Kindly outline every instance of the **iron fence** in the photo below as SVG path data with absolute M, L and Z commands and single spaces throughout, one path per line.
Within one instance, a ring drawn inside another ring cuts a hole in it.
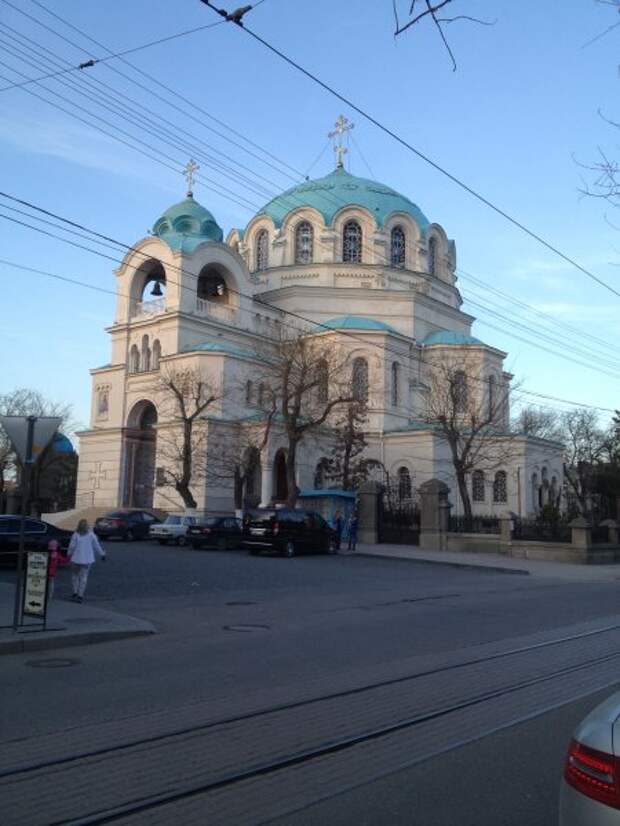
M 571 543 L 572 539 L 572 534 L 570 526 L 568 522 L 559 521 L 553 522 L 544 522 L 540 520 L 532 519 L 521 519 L 514 519 L 514 525 L 512 534 L 514 539 L 534 541 Z
M 488 516 L 474 516 L 470 517 L 462 516 L 450 516 L 449 523 L 449 532 L 459 533 L 500 534 L 500 526 L 498 517 Z

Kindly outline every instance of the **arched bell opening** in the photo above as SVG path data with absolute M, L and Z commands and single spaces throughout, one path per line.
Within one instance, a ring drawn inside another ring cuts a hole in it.
M 197 298 L 201 300 L 227 305 L 231 304 L 231 295 L 229 285 L 226 278 L 226 270 L 222 267 L 216 264 L 207 264 L 200 272 L 197 283 Z
M 165 298 L 166 288 L 166 275 L 162 264 L 158 261 L 150 261 L 145 268 L 141 268 L 142 282 L 140 292 L 139 301 L 143 303 Z
M 149 401 L 144 400 L 136 403 L 130 412 L 124 440 L 125 474 L 123 501 L 124 506 L 138 508 L 152 508 L 155 480 L 156 443 L 157 441 L 156 428 L 158 417 L 156 407 Z

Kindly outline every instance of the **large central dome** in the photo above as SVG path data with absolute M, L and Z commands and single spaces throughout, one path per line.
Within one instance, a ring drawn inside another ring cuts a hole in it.
M 276 227 L 280 227 L 288 213 L 301 207 L 312 207 L 321 213 L 327 225 L 331 224 L 334 216 L 340 209 L 346 206 L 356 205 L 368 210 L 374 215 L 378 225 L 382 226 L 387 216 L 394 212 L 403 212 L 412 216 L 424 233 L 430 222 L 416 204 L 403 195 L 381 183 L 352 175 L 342 168 L 338 168 L 325 177 L 305 182 L 295 186 L 273 199 L 260 210 L 259 215 L 266 214 L 272 219 Z

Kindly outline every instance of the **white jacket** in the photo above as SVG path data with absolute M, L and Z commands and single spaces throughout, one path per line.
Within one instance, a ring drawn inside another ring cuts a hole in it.
M 102 558 L 105 558 L 105 553 L 100 544 L 95 534 L 91 530 L 86 534 L 79 534 L 75 532 L 71 539 L 68 550 L 68 555 L 74 564 L 88 565 L 95 562 L 95 552 Z

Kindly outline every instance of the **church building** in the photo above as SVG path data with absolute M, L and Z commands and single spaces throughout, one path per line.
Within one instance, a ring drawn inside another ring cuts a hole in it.
M 116 272 L 117 298 L 115 318 L 107 331 L 111 340 L 110 363 L 92 370 L 92 409 L 89 429 L 81 433 L 77 507 L 155 507 L 170 511 L 182 510 L 182 501 L 167 481 L 160 441 L 165 422 L 159 389 L 162 370 L 197 369 L 216 380 L 222 395 L 209 410 L 208 443 L 201 448 L 213 455 L 222 429 L 249 426 L 256 420 L 255 393 L 267 349 L 295 319 L 303 319 L 308 335 L 322 336 L 345 351 L 353 380 L 367 388 L 367 451 L 404 497 L 412 497 L 423 482 L 436 477 L 449 485 L 454 514 L 463 512 L 448 444 L 432 421 L 434 391 L 449 364 L 458 407 L 466 398 L 495 411 L 493 456 L 485 455 L 466 477 L 474 513 L 533 515 L 547 502 L 558 502 L 562 484 L 561 445 L 508 432 L 510 375 L 504 369 L 506 353 L 472 335 L 473 317 L 463 311 L 456 275 L 456 248 L 440 224 L 432 222 L 407 196 L 386 185 L 345 171 L 342 144 L 338 145 L 336 168 L 324 177 L 305 181 L 271 200 L 242 228 L 224 233 L 213 214 L 192 196 L 193 163 L 189 163 L 187 198 L 165 210 L 155 222 L 151 235 L 135 243 Z M 266 504 L 286 497 L 285 453 L 287 441 L 276 423 L 256 460 L 256 470 L 245 482 L 245 502 Z M 330 445 L 328 434 L 303 441 L 297 456 L 297 486 L 305 491 L 322 485 L 321 471 Z M 233 484 L 203 479 L 192 486 L 199 511 L 233 512 Z

